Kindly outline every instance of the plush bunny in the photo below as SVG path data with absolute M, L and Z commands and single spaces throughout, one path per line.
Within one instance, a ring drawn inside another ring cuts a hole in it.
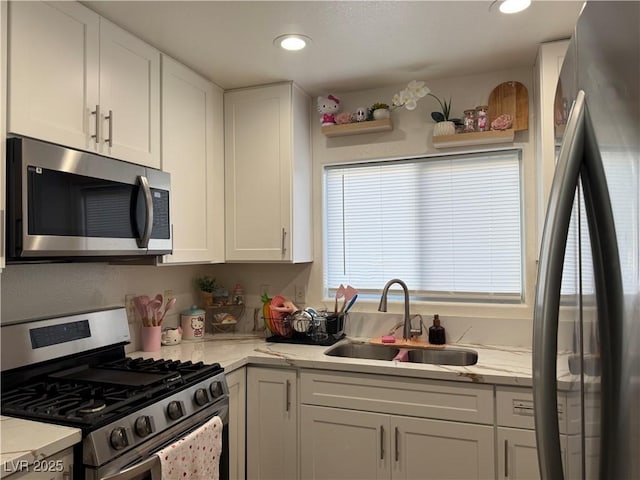
M 340 99 L 330 94 L 326 97 L 319 96 L 317 100 L 317 109 L 321 114 L 321 122 L 322 126 L 332 125 L 335 124 L 335 114 L 339 111 L 340 107 Z

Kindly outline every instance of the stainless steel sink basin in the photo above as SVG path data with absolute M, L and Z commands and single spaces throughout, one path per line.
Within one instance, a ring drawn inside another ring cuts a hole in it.
M 341 343 L 343 344 L 338 344 L 325 351 L 325 355 L 341 357 L 379 360 L 391 360 L 398 354 L 399 350 L 398 348 L 379 345 L 352 343 Z
M 421 363 L 445 365 L 463 366 L 476 365 L 478 358 L 478 353 L 472 350 L 454 349 L 415 349 L 407 351 L 407 361 L 413 363 Z

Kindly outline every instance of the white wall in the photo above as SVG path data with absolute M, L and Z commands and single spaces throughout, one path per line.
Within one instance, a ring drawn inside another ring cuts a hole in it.
M 8 265 L 1 276 L 1 322 L 114 305 L 124 305 L 124 294 L 156 294 L 171 288 L 178 299 L 175 310 L 166 320 L 166 325 L 177 325 L 177 313 L 197 299 L 192 280 L 201 273 L 212 274 L 229 289 L 241 282 L 246 292 L 247 310 L 239 327 L 243 332 L 253 329 L 253 309 L 260 306 L 260 295 L 266 284 L 270 295 L 280 294 L 293 299 L 296 285 L 306 289 L 306 305 L 317 307 L 331 306 L 331 300 L 324 298 L 322 280 L 322 168 L 324 164 L 440 153 L 431 144 L 432 121 L 429 112 L 438 109 L 437 101 L 425 96 L 414 111 L 398 110 L 393 113 L 394 130 L 388 133 L 358 135 L 328 139 L 321 134 L 318 115 L 314 114 L 312 125 L 313 159 L 314 263 L 300 265 L 238 264 L 187 266 L 115 266 L 104 264 L 70 264 Z M 529 90 L 530 118 L 528 131 L 516 134 L 516 146 L 523 147 L 526 252 L 525 269 L 526 301 L 523 305 L 500 306 L 425 302 L 412 304 L 412 313 L 422 313 L 427 321 L 433 313 L 439 313 L 444 325 L 457 332 L 474 325 L 476 331 L 499 328 L 501 332 L 495 343 L 521 345 L 529 345 L 536 266 L 535 217 L 535 172 L 532 68 L 522 68 L 486 74 L 427 82 L 431 91 L 440 98 L 453 98 L 452 117 L 461 117 L 463 110 L 487 103 L 489 92 L 502 81 L 514 80 L 523 83 Z M 331 92 L 342 98 L 343 110 L 353 111 L 360 106 L 367 106 L 377 101 L 390 103 L 393 95 L 406 85 L 351 93 Z M 358 301 L 353 311 L 374 312 L 377 308 L 377 302 Z M 402 305 L 389 303 L 389 312 L 400 312 Z M 474 337 L 465 336 L 465 341 L 473 341 Z
M 529 131 L 517 133 L 514 145 L 523 149 L 523 163 L 525 210 L 525 264 L 524 273 L 526 301 L 521 305 L 501 305 L 435 302 L 416 302 L 412 304 L 412 312 L 421 313 L 427 317 L 438 312 L 446 325 L 446 317 L 465 319 L 466 323 L 475 319 L 509 319 L 513 330 L 515 343 L 519 345 L 530 342 L 530 336 L 536 267 L 536 196 L 534 136 L 535 126 L 533 102 L 533 70 L 528 67 L 485 74 L 426 82 L 431 92 L 441 99 L 453 99 L 451 117 L 461 118 L 463 110 L 488 103 L 488 96 L 493 88 L 504 81 L 514 80 L 522 83 L 529 89 Z M 315 261 L 311 269 L 309 289 L 309 300 L 313 303 L 322 301 L 323 286 L 322 267 L 322 178 L 323 166 L 329 164 L 374 159 L 394 158 L 459 151 L 464 149 L 434 150 L 431 139 L 434 122 L 430 119 L 430 112 L 440 109 L 435 99 L 428 96 L 420 100 L 415 111 L 395 110 L 392 114 L 394 130 L 388 133 L 356 135 L 343 137 L 327 138 L 321 134 L 318 117 L 313 124 L 314 185 Z M 354 111 L 357 107 L 370 105 L 377 101 L 391 103 L 392 96 L 406 85 L 399 85 L 394 88 L 387 88 L 351 93 L 330 92 L 340 96 L 344 111 Z M 357 301 L 355 311 L 375 311 L 378 303 Z M 403 305 L 397 304 L 390 311 L 400 311 Z M 476 148 L 487 149 L 483 146 L 465 148 L 470 151 Z M 499 322 L 501 330 L 505 328 L 505 322 Z

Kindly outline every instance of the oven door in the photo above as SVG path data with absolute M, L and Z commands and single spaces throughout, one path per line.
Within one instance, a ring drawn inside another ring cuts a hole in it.
M 145 444 L 126 454 L 96 469 L 87 466 L 82 477 L 88 480 L 161 480 L 161 467 L 157 452 L 179 440 L 208 421 L 215 416 L 219 416 L 222 420 L 223 424 L 222 451 L 220 459 L 219 480 L 229 480 L 229 452 L 228 429 L 228 400 L 224 405 L 216 404 L 214 411 L 208 409 L 190 417 L 174 429 L 169 430 L 158 435 Z

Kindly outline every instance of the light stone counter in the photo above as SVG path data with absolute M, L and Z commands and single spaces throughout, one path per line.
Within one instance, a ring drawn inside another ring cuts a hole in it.
M 466 344 L 455 344 L 450 347 L 470 349 L 478 351 L 478 361 L 476 365 L 463 367 L 443 365 L 407 363 L 409 362 L 332 357 L 323 354 L 330 347 L 279 343 L 268 343 L 262 338 L 249 338 L 245 336 L 234 340 L 232 335 L 208 335 L 203 341 L 184 341 L 180 344 L 172 346 L 163 346 L 159 352 L 146 352 L 138 351 L 130 353 L 130 357 L 158 358 L 209 363 L 219 362 L 228 373 L 245 365 L 256 365 L 321 369 L 445 380 L 531 387 L 532 381 L 531 350 L 523 348 Z M 563 373 L 560 377 L 559 386 L 562 390 L 571 389 L 574 383 L 572 376 L 561 365 L 567 362 L 559 360 L 558 371 Z M 367 342 L 369 338 L 352 338 L 349 340 Z
M 81 430 L 79 429 L 25 420 L 0 415 L 0 429 L 2 469 L 0 473 L 0 478 L 4 478 L 17 470 L 26 460 L 30 466 L 37 460 L 41 460 L 67 448 L 81 441 Z

